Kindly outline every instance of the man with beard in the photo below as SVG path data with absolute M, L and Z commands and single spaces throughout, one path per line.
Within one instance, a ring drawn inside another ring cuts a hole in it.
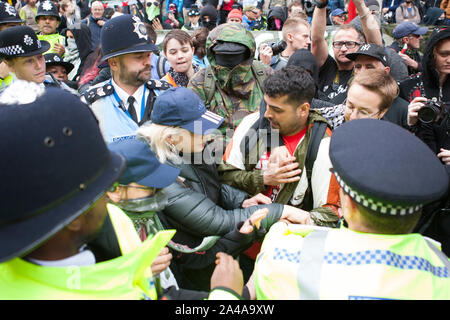
M 110 67 L 112 78 L 97 84 L 85 92 L 84 98 L 91 107 L 97 118 L 104 138 L 108 142 L 134 138 L 136 129 L 143 123 L 150 119 L 154 101 L 160 90 L 164 90 L 170 87 L 169 83 L 151 80 L 151 61 L 152 51 L 157 50 L 147 33 L 146 27 L 136 16 L 128 15 L 122 15 L 108 21 L 104 26 L 101 33 L 102 61 L 108 61 Z

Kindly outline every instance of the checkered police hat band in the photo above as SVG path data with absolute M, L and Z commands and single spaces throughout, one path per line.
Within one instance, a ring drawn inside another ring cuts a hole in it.
M 403 216 L 407 214 L 412 214 L 418 211 L 422 208 L 422 205 L 408 206 L 407 207 L 388 204 L 379 202 L 357 192 L 346 184 L 340 176 L 335 172 L 334 173 L 339 184 L 344 191 L 346 193 L 354 200 L 359 204 L 366 208 L 370 209 L 370 210 L 384 214 L 397 215 Z
M 22 46 L 20 45 L 11 45 L 13 46 L 8 46 L 0 48 L 0 53 L 5 54 L 3 55 L 14 56 L 20 54 L 24 54 L 25 52 Z

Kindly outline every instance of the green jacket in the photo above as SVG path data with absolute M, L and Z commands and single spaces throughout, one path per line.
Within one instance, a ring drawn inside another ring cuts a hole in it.
M 218 168 L 222 183 L 228 184 L 234 187 L 245 191 L 251 195 L 264 192 L 266 188 L 263 182 L 263 175 L 261 170 L 256 170 L 255 167 L 262 154 L 267 151 L 264 139 L 258 139 L 257 143 L 244 156 L 244 164 L 245 170 L 241 170 L 227 162 L 227 158 L 230 154 L 228 149 L 224 156 L 225 163 L 220 165 Z M 338 193 L 339 189 L 332 174 L 328 186 L 328 190 L 321 190 L 321 192 L 328 193 L 321 196 L 327 199 L 325 205 L 315 206 L 310 212 L 315 224 L 332 227 L 336 226 L 339 219 L 336 209 L 340 206 Z M 296 158 L 300 168 L 304 169 L 307 150 L 311 134 L 311 129 L 314 121 L 327 122 L 319 113 L 311 108 L 308 119 L 307 126 L 307 130 L 304 138 L 295 151 L 294 155 Z M 277 203 L 295 205 L 291 202 L 300 181 L 284 185 L 281 189 L 275 202 Z M 325 139 L 331 137 L 331 131 L 326 131 L 321 143 L 325 143 Z M 316 161 L 324 162 L 322 158 L 328 157 L 327 151 L 325 156 L 318 154 Z M 232 148 L 233 144 L 241 142 L 232 140 L 229 145 L 228 148 Z M 321 182 L 313 179 L 312 182 L 314 191 L 314 185 Z M 327 168 L 322 168 L 322 173 L 326 173 Z M 302 208 L 303 203 L 300 203 L 297 207 Z M 318 196 L 313 194 L 315 199 Z
M 244 117 L 250 113 L 257 111 L 263 98 L 263 92 L 256 78 L 255 70 L 262 70 L 264 74 L 260 78 L 265 79 L 270 72 L 271 74 L 271 68 L 254 59 L 256 47 L 256 42 L 251 32 L 245 29 L 242 25 L 233 23 L 226 23 L 217 27 L 209 34 L 206 45 L 207 51 L 207 57 L 210 64 L 210 68 L 202 69 L 193 76 L 190 81 L 188 87 L 196 92 L 202 99 L 209 110 L 218 114 L 225 118 L 221 128 L 235 128 Z M 232 69 L 217 65 L 214 53 L 211 49 L 219 42 L 232 42 L 242 44 L 249 48 L 250 52 L 250 58 L 238 65 Z M 215 83 L 214 94 L 210 102 L 208 100 L 208 93 L 205 87 L 207 71 L 212 69 L 212 75 Z M 258 65 L 257 68 L 252 68 L 252 64 Z

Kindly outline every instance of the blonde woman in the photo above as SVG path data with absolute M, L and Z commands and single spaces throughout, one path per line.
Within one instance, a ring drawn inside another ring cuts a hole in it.
M 238 224 L 246 220 L 258 209 L 268 208 L 269 212 L 266 218 L 262 220 L 261 225 L 267 231 L 272 224 L 281 219 L 286 219 L 293 223 L 311 224 L 309 214 L 293 207 L 278 204 L 273 204 L 268 197 L 259 194 L 251 198 L 244 192 L 220 183 L 215 165 L 202 155 L 207 154 L 204 150 L 207 141 L 208 133 L 218 128 L 223 121 L 223 118 L 207 110 L 195 92 L 183 87 L 176 87 L 165 91 L 156 99 L 152 115 L 152 120 L 138 129 L 138 137 L 146 140 L 160 161 L 176 167 L 180 169 L 180 175 L 177 181 L 164 189 L 169 200 L 160 218 L 165 228 L 173 228 L 177 230 L 174 241 L 183 244 L 187 249 L 200 246 L 204 237 L 215 235 L 222 236 L 236 228 Z M 181 286 L 187 289 L 205 290 L 209 289 L 209 280 L 214 267 L 214 260 L 186 264 L 174 258 L 174 273 Z M 231 242 L 225 253 L 237 256 L 251 246 L 252 242 L 237 239 L 235 243 Z M 244 270 L 244 274 L 248 277 L 253 270 Z M 202 254 L 210 247 L 206 246 L 202 251 L 193 254 Z

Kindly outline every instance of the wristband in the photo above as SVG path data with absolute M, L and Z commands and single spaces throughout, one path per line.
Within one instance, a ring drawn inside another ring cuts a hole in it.
M 323 2 L 317 0 L 313 0 L 314 5 L 318 8 L 324 8 L 328 6 L 328 0 L 326 0 Z

